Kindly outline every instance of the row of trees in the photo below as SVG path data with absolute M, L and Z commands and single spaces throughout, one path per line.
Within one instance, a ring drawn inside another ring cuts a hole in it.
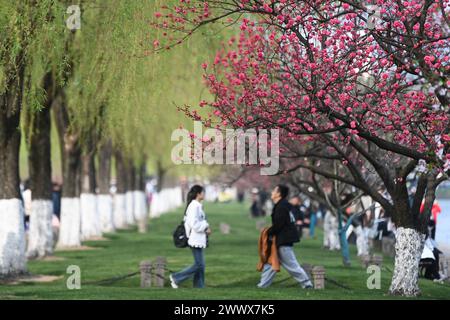
M 95 1 L 35 0 L 14 1 L 0 0 L 0 277 L 9 277 L 26 271 L 26 259 L 40 257 L 51 254 L 54 246 L 51 229 L 52 209 L 52 150 L 51 129 L 56 128 L 60 149 L 63 186 L 62 192 L 60 233 L 58 247 L 80 246 L 82 240 L 98 237 L 117 228 L 123 228 L 142 220 L 144 225 L 147 214 L 144 191 L 144 184 L 148 163 L 150 169 L 158 168 L 161 176 L 170 166 L 169 132 L 182 124 L 172 105 L 175 100 L 199 91 L 196 84 L 194 68 L 206 51 L 216 40 L 204 41 L 193 40 L 163 57 L 152 53 L 153 41 L 160 31 L 147 28 L 156 9 L 162 5 L 162 1 Z M 29 175 L 33 200 L 28 245 L 26 249 L 19 175 L 19 152 L 22 139 L 26 142 Z M 116 179 L 116 193 L 113 206 L 110 192 L 112 172 Z M 188 48 L 201 54 L 185 56 L 182 51 Z M 175 72 L 168 73 L 166 69 L 177 67 Z M 160 138 L 165 131 L 167 140 Z
M 448 178 L 450 158 L 449 57 L 449 1 L 422 1 L 348 1 L 249 0 L 229 1 L 180 1 L 175 7 L 165 6 L 159 16 L 158 27 L 168 31 L 167 44 L 178 43 L 206 25 L 217 23 L 240 26 L 240 33 L 221 49 L 210 63 L 204 65 L 206 86 L 215 97 L 212 102 L 202 101 L 200 107 L 209 106 L 214 112 L 203 118 L 205 124 L 219 128 L 230 126 L 238 128 L 278 128 L 283 134 L 284 173 L 296 173 L 296 185 L 324 197 L 319 178 L 352 187 L 376 201 L 393 220 L 397 228 L 395 268 L 390 289 L 391 294 L 418 295 L 418 266 L 431 209 L 438 185 Z M 407 187 L 407 178 L 416 174 L 417 187 L 413 194 Z M 343 205 L 336 194 L 333 206 L 340 209 Z M 199 114 L 186 107 L 195 119 Z M 424 202 L 424 212 L 419 211 Z

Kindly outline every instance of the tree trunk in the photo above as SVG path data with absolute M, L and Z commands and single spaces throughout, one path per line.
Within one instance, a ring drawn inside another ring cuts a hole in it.
M 127 160 L 126 163 L 127 186 L 126 197 L 126 220 L 128 225 L 134 225 L 136 221 L 135 210 L 134 194 L 135 180 L 135 168 L 133 163 L 132 160 Z
M 10 80 L 6 85 L 6 90 L 0 96 L 0 210 L 0 277 L 9 277 L 26 272 L 25 240 L 23 208 L 20 191 L 19 162 L 19 154 L 21 138 L 20 127 L 20 114 L 22 102 L 22 96 L 24 72 L 24 68 L 20 66 L 17 76 Z M 5 70 L 5 74 L 8 74 L 8 70 Z
M 324 223 L 324 247 L 328 248 L 330 250 L 340 250 L 340 241 L 338 229 L 338 219 L 329 211 L 325 214 Z
M 71 131 L 68 112 L 65 99 L 64 92 L 60 92 L 53 106 L 55 119 L 57 127 L 61 150 L 63 184 L 61 204 L 61 214 L 60 229 L 58 243 L 58 247 L 76 247 L 81 245 L 80 230 L 81 225 L 80 206 L 80 197 L 79 199 L 80 190 L 79 181 L 81 161 L 81 150 L 79 144 L 79 139 L 77 134 Z
M 98 189 L 100 194 L 110 194 L 111 173 L 112 151 L 112 144 L 110 140 L 100 146 L 98 154 Z
M 367 256 L 370 254 L 368 230 L 367 225 L 368 213 L 371 218 L 368 219 L 374 218 L 374 208 L 375 204 L 370 196 L 362 196 L 359 202 L 359 206 L 356 206 L 357 211 L 362 210 L 363 214 L 361 220 L 361 224 L 355 228 L 356 241 L 357 251 L 357 256 Z
M 81 236 L 82 240 L 95 239 L 101 237 L 101 233 L 100 220 L 97 205 L 95 167 L 95 153 L 93 145 L 89 145 L 87 151 L 82 156 L 82 173 L 81 171 L 82 181 L 81 194 L 80 198 L 81 204 Z
M 144 163 L 139 166 L 138 170 L 136 170 L 135 175 L 134 201 L 135 210 L 134 210 L 136 218 L 138 222 L 138 229 L 140 233 L 145 233 L 147 230 L 148 215 L 148 211 L 145 190 L 146 165 Z
M 53 213 L 52 192 L 51 142 L 50 138 L 51 126 L 50 110 L 54 95 L 52 75 L 49 72 L 44 79 L 44 89 L 46 90 L 47 98 L 42 110 L 31 114 L 30 129 L 28 136 L 29 150 L 29 155 L 28 160 L 30 176 L 32 197 L 32 211 L 30 217 L 30 224 L 27 254 L 29 258 L 40 258 L 53 253 L 53 241 L 52 218 Z
M 393 200 L 396 212 L 393 215 L 393 220 L 397 228 L 395 250 L 395 261 L 394 272 L 389 291 L 392 295 L 413 296 L 417 296 L 421 293 L 418 285 L 419 263 L 423 250 L 428 221 L 435 196 L 436 186 L 435 182 L 437 173 L 432 170 L 427 173 L 420 176 L 412 207 L 411 208 L 405 178 L 396 183 L 396 188 L 394 191 Z M 420 213 L 420 205 L 424 199 L 424 210 Z
M 396 237 L 395 251 L 396 251 L 394 272 L 389 291 L 391 295 L 412 296 L 416 296 L 420 294 L 420 290 L 418 285 L 419 265 L 420 258 L 423 250 L 425 235 L 420 233 L 414 229 L 410 228 L 399 227 L 397 230 Z
M 0 113 L 0 181 L 3 181 L 0 185 L 0 199 L 21 199 L 20 188 L 19 165 L 19 152 L 21 140 L 21 136 L 19 124 L 20 115 L 19 111 L 12 114 L 2 106 Z
M 156 163 L 157 178 L 157 182 L 156 191 L 159 192 L 163 189 L 165 176 L 167 170 L 163 168 L 161 161 L 158 159 Z
M 365 256 L 369 255 L 369 240 L 367 232 L 367 228 L 364 227 L 360 225 L 355 228 L 356 239 L 357 253 L 358 256 Z
M 0 278 L 8 277 L 12 277 L 26 272 L 25 239 L 23 203 L 20 198 L 19 159 L 18 161 L 20 144 L 20 132 L 18 128 L 19 120 L 17 115 L 7 115 L 2 109 L 0 112 L 0 212 Z
M 111 170 L 112 148 L 112 144 L 110 140 L 102 144 L 99 150 L 98 157 L 99 168 L 98 169 L 98 185 L 99 189 L 98 202 L 98 210 L 100 215 L 101 225 L 101 231 L 107 233 L 114 231 L 113 212 L 112 203 L 112 197 L 110 192 Z
M 126 210 L 126 193 L 127 179 L 126 168 L 124 160 L 121 152 L 116 150 L 114 154 L 115 155 L 116 175 L 116 192 L 114 196 L 114 210 L 113 214 L 115 227 L 120 229 L 127 228 Z

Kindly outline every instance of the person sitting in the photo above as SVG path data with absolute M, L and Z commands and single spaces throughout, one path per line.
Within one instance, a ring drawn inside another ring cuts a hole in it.
M 439 254 L 442 253 L 437 247 L 436 242 L 432 238 L 427 235 L 425 242 L 423 251 L 421 257 L 420 264 L 422 269 L 424 269 L 423 277 L 432 280 L 436 282 L 441 282 L 446 278 L 439 273 Z

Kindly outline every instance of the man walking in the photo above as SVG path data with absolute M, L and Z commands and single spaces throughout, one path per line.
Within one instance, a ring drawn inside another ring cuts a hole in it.
M 295 223 L 296 219 L 291 211 L 291 206 L 286 199 L 289 193 L 289 187 L 282 185 L 278 185 L 272 190 L 271 198 L 274 204 L 272 212 L 272 225 L 268 232 L 269 237 L 275 236 L 276 246 L 278 250 L 278 256 L 281 266 L 285 268 L 294 279 L 304 288 L 312 288 L 312 284 L 308 276 L 298 262 L 293 249 L 293 244 L 299 241 L 299 235 Z M 257 286 L 260 288 L 265 288 L 270 286 L 276 274 L 276 272 L 270 264 L 265 264 L 262 273 L 260 282 Z

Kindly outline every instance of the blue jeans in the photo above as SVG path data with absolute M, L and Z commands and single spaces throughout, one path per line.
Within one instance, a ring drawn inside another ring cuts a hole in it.
M 309 286 L 313 286 L 308 276 L 304 270 L 300 265 L 297 260 L 292 246 L 279 246 L 278 249 L 278 256 L 280 263 L 288 272 L 303 288 Z M 265 288 L 270 286 L 277 272 L 273 270 L 271 264 L 265 264 L 262 273 L 260 282 L 257 286 L 260 288 Z
M 193 284 L 195 288 L 204 288 L 205 278 L 204 273 L 205 275 L 205 261 L 204 257 L 203 248 L 191 248 L 193 254 L 194 260 L 194 264 L 178 272 L 172 274 L 172 277 L 176 284 L 178 284 L 186 280 L 191 277 L 193 277 Z

